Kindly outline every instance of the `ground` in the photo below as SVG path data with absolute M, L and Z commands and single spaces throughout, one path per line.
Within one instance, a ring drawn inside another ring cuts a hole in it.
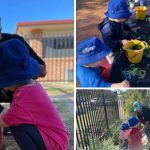
M 43 84 L 49 96 L 50 96 L 63 119 L 67 128 L 69 132 L 69 140 L 70 138 L 68 150 L 73 150 L 74 148 L 74 103 L 73 98 L 74 100 L 73 93 L 73 83 L 61 83 L 57 84 L 51 83 L 53 84 Z M 4 136 L 4 142 L 2 150 L 20 150 L 17 145 L 12 136 Z
M 106 12 L 107 8 L 107 2 L 103 0 L 93 0 L 95 1 L 87 0 L 77 0 L 77 13 L 76 11 L 77 26 L 76 32 L 77 45 L 80 41 L 92 36 L 96 36 L 101 38 L 101 36 L 98 29 L 97 30 L 97 26 L 101 20 L 105 17 L 104 13 Z

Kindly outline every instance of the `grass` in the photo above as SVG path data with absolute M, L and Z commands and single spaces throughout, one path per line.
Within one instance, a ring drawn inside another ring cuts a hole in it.
M 44 83 L 42 84 L 45 90 L 47 91 L 48 95 L 58 95 L 66 93 L 66 94 L 73 93 L 74 89 L 73 88 L 73 83 L 50 83 L 46 84 Z
M 74 104 L 72 103 L 70 103 L 66 104 L 68 103 L 58 102 L 54 102 L 54 103 L 56 107 L 59 111 L 60 115 L 62 116 L 63 120 L 65 123 L 67 130 L 68 128 L 69 136 L 69 146 L 68 150 L 73 150 L 74 142 L 74 121 L 73 112 L 70 112 L 70 110 L 73 111 L 73 109 L 67 109 L 69 108 L 69 104 L 71 108 L 72 107 L 74 106 L 71 106 L 72 105 Z

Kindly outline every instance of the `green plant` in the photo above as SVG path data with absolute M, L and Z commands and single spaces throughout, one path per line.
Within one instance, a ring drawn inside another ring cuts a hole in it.
M 119 145 L 114 145 L 113 140 L 111 137 L 109 138 L 108 139 L 103 141 L 100 148 L 96 150 L 121 150 L 119 147 Z
M 135 115 L 134 109 L 133 106 L 134 102 L 137 100 L 141 102 L 143 104 L 145 98 L 146 100 L 147 91 L 145 90 L 128 90 L 125 92 L 124 93 L 122 96 L 122 100 L 123 98 L 124 102 L 123 106 L 124 110 L 128 116 L 131 115 Z
M 90 146 L 90 150 L 121 150 L 119 147 L 119 145 L 114 145 L 114 142 L 112 137 L 107 138 L 109 139 L 104 139 L 104 140 L 100 142 L 101 141 L 96 140 L 94 144 Z
M 121 150 L 119 147 L 119 145 L 114 145 L 113 140 L 110 136 L 108 139 L 103 139 L 105 140 L 101 141 L 98 139 L 93 140 L 95 141 L 91 140 L 90 141 L 90 145 L 88 149 L 86 150 Z M 77 150 L 84 150 L 84 149 L 77 147 Z
M 130 48 L 133 50 L 139 50 L 143 47 L 139 44 L 140 43 L 136 44 Z
M 126 77 L 128 77 L 128 79 L 132 79 L 133 76 L 135 76 L 139 79 L 140 79 L 144 78 L 146 74 L 146 70 L 143 70 L 139 68 L 140 67 L 133 65 L 135 64 L 131 64 L 126 70 L 122 71 L 122 74 Z
M 106 131 L 105 135 L 105 139 L 109 139 L 111 136 L 114 145 L 119 145 L 119 135 L 120 125 L 122 121 L 120 120 L 116 120 L 116 122 L 112 124 L 109 128 L 110 129 Z
M 145 48 L 144 52 L 144 56 L 149 57 L 150 57 L 150 46 L 149 46 Z

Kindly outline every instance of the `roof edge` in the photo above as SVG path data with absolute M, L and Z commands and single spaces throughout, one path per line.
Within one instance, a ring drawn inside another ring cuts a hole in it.
M 74 20 L 72 19 L 66 19 L 64 20 L 52 20 L 38 21 L 24 22 L 18 22 L 16 26 L 16 31 L 17 31 L 19 27 L 24 26 L 40 25 L 57 24 L 64 24 L 69 23 L 67 24 L 72 23 L 74 23 Z

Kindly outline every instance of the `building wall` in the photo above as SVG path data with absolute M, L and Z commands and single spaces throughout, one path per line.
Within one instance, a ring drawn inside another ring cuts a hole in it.
M 68 69 L 68 71 L 74 70 L 74 60 L 73 56 L 71 57 L 54 57 L 54 56 L 50 58 L 43 58 L 43 50 L 44 52 L 42 38 L 38 37 L 37 36 L 37 40 L 36 37 L 29 40 L 29 42 L 30 46 L 34 49 L 39 56 L 42 57 L 46 64 L 47 68 L 47 76 L 43 79 L 40 80 L 53 81 L 62 81 L 67 80 L 65 75 Z M 65 50 L 68 51 L 68 49 Z M 73 52 L 73 49 L 72 50 Z
M 42 57 L 46 64 L 47 68 L 47 76 L 44 78 L 39 80 L 46 81 L 67 81 L 65 80 L 73 81 L 74 62 L 73 51 L 74 51 L 73 48 L 69 49 L 56 49 L 52 48 L 48 45 L 47 44 L 47 49 L 45 49 L 43 40 L 45 37 L 50 38 L 67 36 L 69 35 L 73 36 L 73 24 L 71 25 L 64 24 L 62 25 L 54 25 L 49 28 L 44 26 L 43 29 L 41 25 L 40 29 L 32 29 L 30 30 L 24 27 L 19 29 L 17 32 L 17 33 L 22 35 L 30 45 L 40 57 Z M 45 50 L 46 51 L 48 52 L 51 51 L 54 53 L 56 51 L 60 52 L 64 51 L 65 53 L 70 51 L 71 53 L 72 54 L 68 57 L 66 56 L 47 56 L 47 57 L 43 55 Z

